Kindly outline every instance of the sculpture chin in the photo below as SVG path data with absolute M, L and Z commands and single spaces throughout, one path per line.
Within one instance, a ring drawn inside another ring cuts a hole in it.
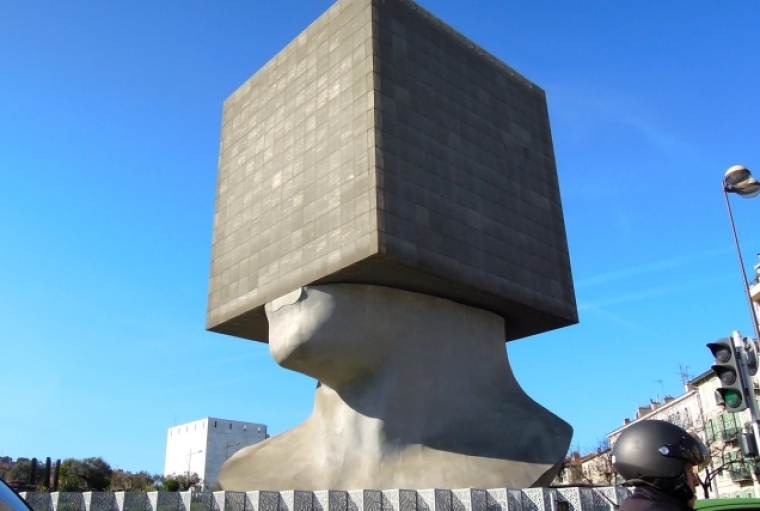
M 270 327 L 269 342 L 270 352 L 275 361 L 281 366 L 310 376 L 334 387 L 356 382 L 369 376 L 382 363 L 390 349 L 386 329 L 382 327 L 382 307 L 374 307 L 365 300 L 367 293 L 361 293 L 362 288 L 372 288 L 370 286 L 333 285 L 332 286 L 304 287 L 298 301 L 278 307 L 268 307 L 266 311 Z M 345 293 L 346 286 L 358 288 L 363 297 Z
M 549 481 L 554 476 L 569 446 L 573 428 L 527 396 L 513 375 L 504 347 L 504 320 L 496 314 L 427 295 L 378 286 L 351 284 L 335 284 L 303 288 L 270 303 L 266 309 L 270 327 L 270 351 L 279 365 L 313 377 L 323 383 L 316 391 L 314 412 L 298 427 L 238 452 L 222 467 L 218 480 L 227 491 L 305 489 L 408 488 L 527 487 Z

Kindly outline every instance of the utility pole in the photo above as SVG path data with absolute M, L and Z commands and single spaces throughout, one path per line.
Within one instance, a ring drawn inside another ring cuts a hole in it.
M 760 423 L 757 421 L 760 416 L 760 412 L 754 390 L 752 378 L 757 372 L 758 368 L 757 351 L 757 347 L 754 340 L 747 339 L 749 344 L 745 345 L 745 341 L 739 331 L 734 331 L 732 338 L 734 345 L 739 347 L 738 352 L 741 362 L 741 375 L 742 383 L 746 392 L 746 400 L 750 413 L 754 438 L 754 445 L 755 457 L 758 458 L 757 450 L 760 445 Z
M 202 453 L 203 451 L 204 450 L 192 451 L 192 448 L 190 448 L 188 456 L 188 472 L 187 470 L 188 482 L 190 477 L 191 463 L 192 455 L 195 454 Z

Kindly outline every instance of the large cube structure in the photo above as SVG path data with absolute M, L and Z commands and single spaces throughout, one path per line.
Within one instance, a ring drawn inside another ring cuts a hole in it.
M 437 296 L 497 313 L 505 319 L 507 341 L 578 322 L 545 92 L 410 0 L 339 0 L 238 89 L 224 102 L 207 319 L 208 330 L 265 342 L 269 339 L 264 304 L 301 286 L 326 283 L 358 283 L 388 286 Z

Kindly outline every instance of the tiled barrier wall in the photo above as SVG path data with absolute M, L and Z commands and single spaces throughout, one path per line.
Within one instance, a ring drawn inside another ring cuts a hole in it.
M 631 492 L 625 487 L 599 487 L 595 488 L 541 488 L 519 489 L 399 490 L 311 491 L 193 492 L 92 492 L 78 493 L 56 492 L 22 492 L 21 494 L 35 511 L 613 511 Z

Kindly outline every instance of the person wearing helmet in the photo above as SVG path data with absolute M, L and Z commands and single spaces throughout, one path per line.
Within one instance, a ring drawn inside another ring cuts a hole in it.
M 702 442 L 683 429 L 671 423 L 658 420 L 642 420 L 626 428 L 615 443 L 612 450 L 612 463 L 627 485 L 635 486 L 633 494 L 621 504 L 620 511 L 675 511 L 692 509 L 696 498 L 695 490 L 699 482 L 695 472 L 704 467 L 710 459 L 707 450 Z

